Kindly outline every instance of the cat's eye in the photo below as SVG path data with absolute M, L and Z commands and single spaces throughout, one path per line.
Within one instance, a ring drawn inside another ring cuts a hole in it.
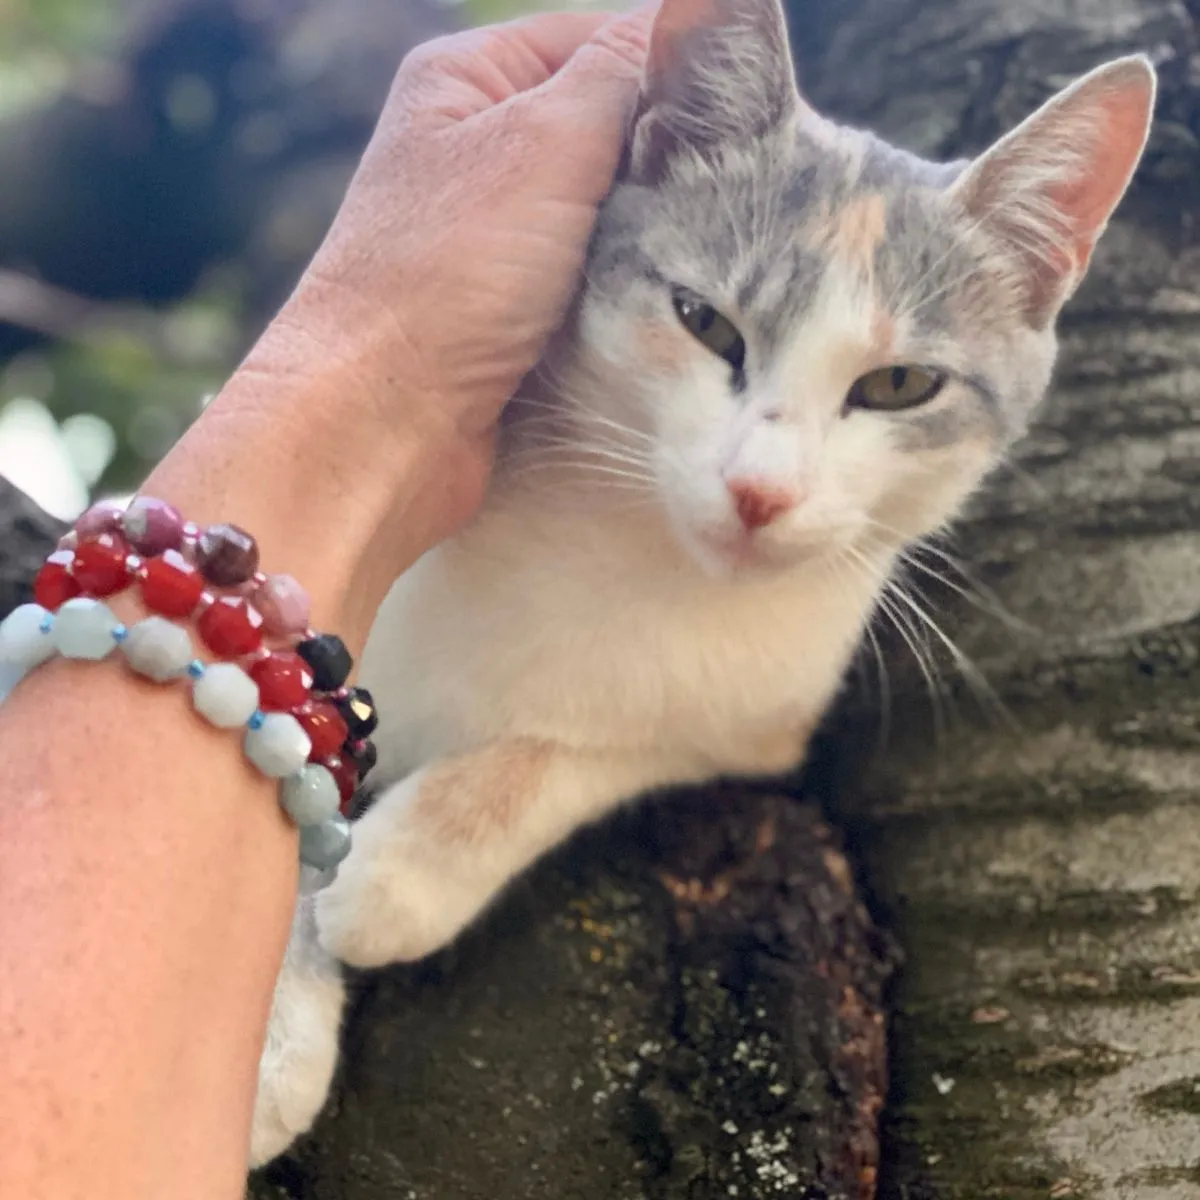
M 945 374 L 920 367 L 897 365 L 876 370 L 860 377 L 851 388 L 847 398 L 847 406 L 873 410 L 896 411 L 912 408 L 932 400 L 944 387 L 947 379 Z
M 745 342 L 734 324 L 703 300 L 684 289 L 675 289 L 672 297 L 675 310 L 682 325 L 709 350 L 726 361 L 736 371 L 742 371 L 745 357 Z

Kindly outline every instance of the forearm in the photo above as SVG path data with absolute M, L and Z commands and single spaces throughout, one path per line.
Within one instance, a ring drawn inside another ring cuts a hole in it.
M 116 665 L 55 662 L 25 680 L 1 710 L 0 759 L 5 765 L 0 809 L 0 1196 L 140 1198 L 163 1194 L 207 1200 L 241 1194 L 256 1062 L 295 893 L 296 835 L 277 805 L 274 786 L 245 764 L 236 734 L 211 729 L 192 712 L 184 690 L 141 682 Z M 396 480 L 411 479 L 413 529 L 428 527 L 417 457 L 406 462 L 397 436 L 396 473 L 376 512 L 370 486 L 346 495 L 328 451 L 311 432 L 299 439 L 285 418 L 289 404 L 337 405 L 336 380 L 280 383 L 252 371 L 239 375 L 149 481 L 146 491 L 170 500 L 196 521 L 231 519 L 256 534 L 266 569 L 290 572 L 311 590 L 314 625 L 340 633 L 357 656 L 389 572 L 373 566 L 384 508 L 395 500 Z M 416 541 L 390 554 L 415 556 L 426 547 Z

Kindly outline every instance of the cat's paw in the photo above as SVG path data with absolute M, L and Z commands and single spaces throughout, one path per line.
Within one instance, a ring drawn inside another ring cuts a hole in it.
M 259 1073 L 251 1133 L 249 1166 L 256 1169 L 285 1152 L 296 1138 L 310 1130 L 325 1103 L 336 1067 L 344 992 L 340 969 L 317 945 L 310 911 L 298 913 L 285 961 L 277 981 Z
M 455 882 L 456 872 L 437 869 L 429 853 L 421 856 L 414 846 L 399 850 L 393 839 L 384 855 L 365 839 L 356 841 L 349 855 L 340 866 L 335 881 L 316 895 L 316 922 L 321 945 L 329 954 L 354 967 L 366 969 L 422 959 L 447 945 L 477 912 L 481 902 L 472 889 Z

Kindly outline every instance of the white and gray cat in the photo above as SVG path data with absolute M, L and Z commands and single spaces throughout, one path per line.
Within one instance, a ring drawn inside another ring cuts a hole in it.
M 463 533 L 426 556 L 397 582 L 371 635 L 362 673 L 382 712 L 379 777 L 391 782 L 356 827 L 354 848 L 331 888 L 301 903 L 273 1008 L 255 1119 L 252 1162 L 269 1160 L 312 1124 L 326 1097 L 336 1058 L 344 991 L 336 959 L 362 968 L 418 959 L 447 944 L 527 865 L 574 830 L 649 788 L 731 774 L 767 774 L 793 767 L 836 689 L 902 547 L 946 524 L 1025 425 L 1047 386 L 1056 352 L 1055 317 L 1081 280 L 1098 237 L 1126 188 L 1147 139 L 1156 79 L 1145 57 L 1115 60 L 1074 83 L 974 162 L 935 166 L 817 115 L 797 92 L 779 0 L 663 0 L 621 176 L 599 217 L 580 299 L 565 337 L 508 410 L 495 479 L 482 512 Z

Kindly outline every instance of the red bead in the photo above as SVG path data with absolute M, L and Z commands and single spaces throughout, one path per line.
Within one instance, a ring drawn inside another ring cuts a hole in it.
M 317 762 L 337 754 L 348 737 L 348 727 L 332 703 L 317 701 L 293 713 L 309 737 L 312 744 L 311 761 Z
M 340 807 L 343 815 L 347 813 L 359 784 L 359 778 L 356 765 L 349 758 L 329 758 L 324 764 L 333 776 L 338 787 L 342 802 Z
M 129 572 L 126 561 L 130 551 L 128 545 L 122 537 L 114 533 L 105 533 L 93 538 L 80 541 L 76 548 L 72 572 L 82 591 L 91 597 L 105 597 L 123 590 L 129 583 Z
M 185 617 L 195 611 L 206 584 L 199 570 L 177 550 L 168 550 L 159 557 L 146 560 L 140 586 L 143 601 L 149 609 L 164 616 Z
M 258 685 L 262 710 L 287 712 L 304 704 L 310 696 L 313 680 L 312 672 L 307 663 L 296 654 L 284 651 L 273 653 L 253 664 L 248 673 Z
M 198 619 L 197 628 L 201 638 L 211 651 L 224 658 L 236 658 L 251 654 L 261 645 L 263 618 L 244 598 L 233 596 L 221 596 Z
M 34 600 L 46 610 L 55 611 L 64 603 L 80 594 L 81 588 L 71 573 L 71 568 L 74 558 L 74 551 L 66 549 L 53 552 L 39 571 L 34 582 Z

